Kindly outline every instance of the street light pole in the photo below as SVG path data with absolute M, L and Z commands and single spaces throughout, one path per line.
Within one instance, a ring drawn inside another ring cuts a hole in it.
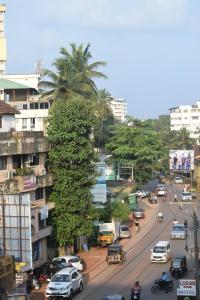
M 198 239 L 197 235 L 198 229 L 198 222 L 195 209 L 193 209 L 193 218 L 194 234 L 194 242 L 195 258 L 195 270 L 196 286 L 196 299 L 200 299 L 200 291 L 199 286 L 200 282 L 199 277 L 199 254 Z

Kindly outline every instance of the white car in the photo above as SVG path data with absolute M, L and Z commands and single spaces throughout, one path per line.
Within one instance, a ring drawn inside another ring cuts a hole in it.
M 157 184 L 157 195 L 160 196 L 165 196 L 166 192 L 165 187 L 163 184 L 159 184 L 158 186 Z
M 162 262 L 166 263 L 171 257 L 171 246 L 169 241 L 160 241 L 153 247 L 155 248 L 151 249 L 151 262 Z
M 174 178 L 174 183 L 178 184 L 182 184 L 183 183 L 183 179 L 181 177 L 177 176 L 175 177 Z
M 182 192 L 181 195 L 181 199 L 183 202 L 186 201 L 192 201 L 192 194 L 189 192 Z
M 145 190 L 139 189 L 135 192 L 135 193 L 138 197 L 143 198 L 147 197 L 147 192 L 143 191 Z
M 186 230 L 184 224 L 176 223 L 178 224 L 174 224 L 172 229 L 170 237 L 172 238 L 170 239 L 185 239 L 186 237 Z
M 67 266 L 71 265 L 77 269 L 79 271 L 83 271 L 84 267 L 83 268 L 83 264 L 81 260 L 78 256 L 62 256 L 60 257 L 54 258 L 52 261 L 57 263 L 64 267 Z
M 82 275 L 78 272 L 76 268 L 72 267 L 66 267 L 58 272 L 54 274 L 54 275 L 51 280 L 50 279 L 46 289 L 46 297 L 52 299 L 56 297 L 67 298 L 71 299 L 74 293 L 74 292 L 79 291 L 80 293 L 83 289 L 83 280 Z

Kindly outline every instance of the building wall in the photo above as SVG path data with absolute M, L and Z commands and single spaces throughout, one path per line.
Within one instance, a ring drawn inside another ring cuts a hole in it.
M 40 75 L 38 74 L 7 74 L 2 77 L 5 79 L 7 79 L 21 84 L 26 85 L 33 88 L 38 89 L 38 84 L 40 77 Z
M 125 122 L 127 113 L 127 104 L 125 100 L 123 99 L 112 99 L 110 102 L 110 106 L 112 110 L 114 116 L 116 120 L 120 121 L 121 122 Z
M 194 105 L 185 105 L 170 109 L 170 126 L 171 130 L 179 130 L 183 128 L 185 128 L 190 132 L 190 136 L 193 138 L 197 138 L 199 136 L 200 124 L 200 103 L 199 101 Z
M 5 67 L 7 54 L 6 47 L 6 40 L 4 30 L 4 20 L 5 10 L 5 5 L 1 4 L 0 5 L 0 74 L 4 74 L 5 72 Z
M 15 120 L 15 116 L 13 115 L 3 115 L 2 118 L 2 128 L 0 128 L 0 132 L 8 132 L 13 129 L 15 129 L 15 124 L 16 126 Z

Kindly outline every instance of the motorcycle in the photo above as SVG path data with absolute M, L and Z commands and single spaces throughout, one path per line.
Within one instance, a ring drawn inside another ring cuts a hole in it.
M 158 279 L 156 280 L 155 280 L 154 284 L 151 288 L 151 292 L 154 294 L 158 293 L 161 290 L 165 291 L 167 293 L 173 289 L 173 280 L 165 281 L 161 280 L 163 279 Z
M 139 300 L 140 298 L 141 288 L 140 290 L 136 290 L 132 289 L 131 290 L 130 300 Z
M 32 283 L 33 287 L 35 290 L 39 290 L 40 288 L 40 283 L 36 276 L 33 276 Z
M 163 222 L 163 216 L 158 216 L 158 220 L 159 224 L 161 222 Z

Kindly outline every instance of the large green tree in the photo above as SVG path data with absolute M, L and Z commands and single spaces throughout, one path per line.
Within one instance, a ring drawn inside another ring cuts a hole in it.
M 103 61 L 98 61 L 90 63 L 92 56 L 90 50 L 89 51 L 90 46 L 89 44 L 84 47 L 83 44 L 76 46 L 76 44 L 71 44 L 71 53 L 65 48 L 61 48 L 60 51 L 61 57 L 55 60 L 53 64 L 54 71 L 45 69 L 43 72 L 43 79 L 40 81 L 39 86 L 42 92 L 42 96 L 56 100 L 61 98 L 68 99 L 75 96 L 80 95 L 85 97 L 85 99 L 89 99 L 95 97 L 97 94 L 97 89 L 96 85 L 94 81 L 95 78 L 107 78 L 103 73 L 98 71 L 98 68 L 107 64 Z
M 145 182 L 152 177 L 153 171 L 158 168 L 159 160 L 162 155 L 161 144 L 157 133 L 147 126 L 146 128 L 141 121 L 137 121 L 139 122 L 136 127 L 135 123 L 121 124 L 116 125 L 112 127 L 112 136 L 110 140 L 106 145 L 106 149 L 111 156 L 109 159 L 109 162 L 116 166 L 121 165 L 132 165 L 134 178 L 136 182 L 141 183 Z
M 48 131 L 48 138 L 50 146 L 49 155 L 49 160 L 50 170 L 53 175 L 54 183 L 53 192 L 50 199 L 55 202 L 54 219 L 56 231 L 56 236 L 59 246 L 65 246 L 66 243 L 72 243 L 76 237 L 83 235 L 89 236 L 92 231 L 92 225 L 94 209 L 92 205 L 92 201 L 93 197 L 91 191 L 92 188 L 95 183 L 97 174 L 94 163 L 95 155 L 91 138 L 92 130 L 94 123 L 94 117 L 91 113 L 86 102 L 82 99 L 77 97 L 70 100 L 60 99 L 54 102 L 50 112 Z

